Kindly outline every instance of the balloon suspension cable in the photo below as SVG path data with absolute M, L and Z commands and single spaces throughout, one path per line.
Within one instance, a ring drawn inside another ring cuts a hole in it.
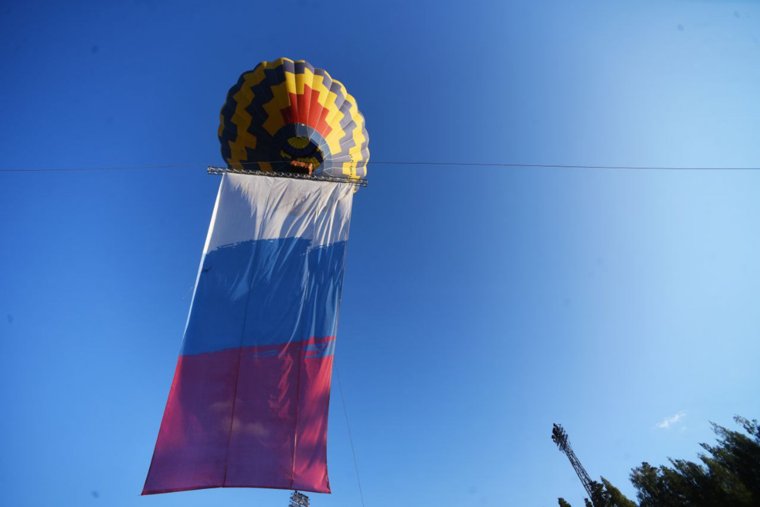
M 360 477 L 357 458 L 349 420 L 347 407 L 337 366 L 335 366 L 334 371 L 336 376 L 337 384 L 346 424 L 353 460 L 354 469 L 361 503 L 362 507 L 365 507 L 364 497 Z
M 321 175 L 311 175 L 303 173 L 279 171 L 264 171 L 257 169 L 238 169 L 213 166 L 208 166 L 207 171 L 209 175 L 218 175 L 227 173 L 273 177 L 289 178 L 316 181 L 340 183 L 346 183 L 357 186 L 364 187 L 368 186 L 367 180 L 363 178 L 355 179 Z

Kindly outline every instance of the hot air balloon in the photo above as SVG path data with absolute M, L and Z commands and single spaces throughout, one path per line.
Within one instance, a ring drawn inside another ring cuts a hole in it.
M 255 487 L 330 492 L 326 458 L 326 433 L 333 358 L 353 197 L 356 184 L 365 177 L 368 158 L 368 136 L 354 98 L 328 73 L 305 62 L 282 59 L 262 63 L 242 75 L 229 92 L 221 113 L 219 132 L 222 154 L 228 165 L 222 177 L 207 236 L 182 345 L 143 494 L 218 487 Z
M 369 158 L 368 137 L 363 118 L 354 99 L 341 82 L 332 79 L 326 71 L 314 68 L 306 62 L 282 58 L 271 62 L 262 62 L 252 70 L 241 75 L 236 85 L 231 88 L 221 114 L 218 136 L 221 144 L 222 155 L 229 167 L 236 169 L 289 170 L 311 166 L 314 174 L 355 179 L 366 177 L 366 166 Z

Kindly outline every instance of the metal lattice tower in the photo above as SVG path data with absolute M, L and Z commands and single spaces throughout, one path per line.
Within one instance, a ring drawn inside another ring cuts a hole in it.
M 294 491 L 290 498 L 289 507 L 309 507 L 309 497 L 303 494 L 298 491 Z
M 595 482 L 591 479 L 572 449 L 568 440 L 568 435 L 561 425 L 554 423 L 552 431 L 552 440 L 565 455 L 566 455 L 588 494 L 589 499 L 595 504 L 598 495 L 596 491 Z

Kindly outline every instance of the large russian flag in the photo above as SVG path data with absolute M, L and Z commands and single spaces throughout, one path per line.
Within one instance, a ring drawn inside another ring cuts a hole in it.
M 353 195 L 352 184 L 233 174 L 225 174 L 222 178 L 206 242 L 184 338 L 143 494 L 217 487 L 260 487 L 330 492 L 326 463 L 326 433 L 333 355 Z

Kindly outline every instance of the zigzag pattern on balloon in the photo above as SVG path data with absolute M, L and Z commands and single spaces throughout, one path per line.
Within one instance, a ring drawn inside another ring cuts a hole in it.
M 340 81 L 334 80 L 324 69 L 316 69 L 307 62 L 281 58 L 270 62 L 265 61 L 241 75 L 237 83 L 230 89 L 220 115 L 219 137 L 222 155 L 231 169 L 287 170 L 295 165 L 314 167 L 314 174 L 353 179 L 365 178 L 369 152 L 369 140 L 363 117 L 354 98 Z

